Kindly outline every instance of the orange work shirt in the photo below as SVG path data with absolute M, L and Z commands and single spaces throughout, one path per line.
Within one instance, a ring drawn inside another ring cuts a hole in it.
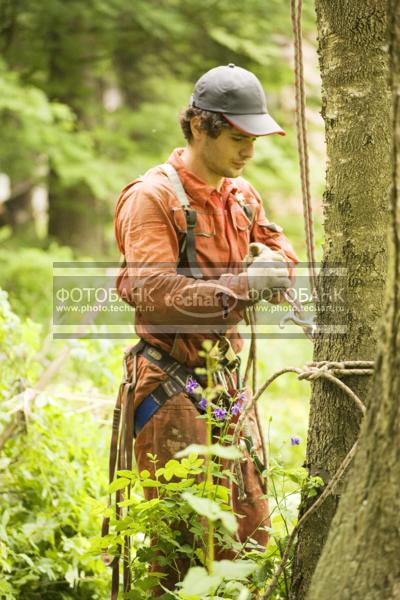
M 298 259 L 289 241 L 279 228 L 267 220 L 259 193 L 243 178 L 225 179 L 219 192 L 186 169 L 180 157 L 184 149 L 175 149 L 168 160 L 177 171 L 191 206 L 197 213 L 195 232 L 197 262 L 204 276 L 202 281 L 176 271 L 179 258 L 179 242 L 186 228 L 185 214 L 169 179 L 159 167 L 152 168 L 144 176 L 129 183 L 120 194 L 115 213 L 115 232 L 118 246 L 126 261 L 126 265 L 121 267 L 117 281 L 117 288 L 121 296 L 136 308 L 135 329 L 139 337 L 166 350 L 177 360 L 191 367 L 201 364 L 198 354 L 204 339 L 217 340 L 221 333 L 231 340 L 234 351 L 239 352 L 244 344 L 235 326 L 243 319 L 245 308 L 255 302 L 249 296 L 247 275 L 243 267 L 243 261 L 248 252 L 250 242 L 260 242 L 275 250 L 281 250 L 287 258 L 290 273 L 293 278 L 293 268 Z M 253 217 L 250 221 L 242 207 L 243 203 L 250 205 Z M 222 302 L 228 306 L 228 310 L 222 311 Z

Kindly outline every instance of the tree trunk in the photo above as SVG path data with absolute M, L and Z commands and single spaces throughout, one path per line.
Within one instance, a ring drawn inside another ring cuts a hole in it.
M 49 177 L 49 236 L 61 244 L 70 246 L 74 249 L 94 257 L 101 255 L 105 250 L 104 221 L 111 216 L 106 214 L 106 207 L 93 197 L 93 193 L 86 186 L 82 184 L 67 188 L 60 184 L 59 180 L 55 174 L 51 173 Z
M 50 164 L 50 171 L 47 183 L 49 190 L 49 222 L 48 235 L 61 244 L 70 246 L 76 250 L 95 257 L 102 253 L 106 245 L 103 225 L 106 208 L 83 181 L 69 186 L 62 182 Z M 98 98 L 94 99 L 96 87 L 94 75 L 85 61 L 79 61 L 73 53 L 70 57 L 71 45 L 65 46 L 65 27 L 69 24 L 56 18 L 47 37 L 47 42 L 52 50 L 50 55 L 47 88 L 47 92 L 51 100 L 61 101 L 71 107 L 78 116 L 79 121 L 89 129 L 97 123 L 93 103 L 99 107 L 102 101 Z M 90 35 L 85 35 L 83 24 L 74 19 L 70 24 L 76 46 L 84 48 L 90 47 Z M 67 62 L 70 66 L 66 75 L 65 66 Z M 107 214 L 106 219 L 111 216 Z
M 345 324 L 345 334 L 321 334 L 315 345 L 314 360 L 374 360 L 376 352 L 377 323 L 382 314 L 387 257 L 387 234 L 389 222 L 388 197 L 391 182 L 390 97 L 388 81 L 387 28 L 387 12 L 380 0 L 353 0 L 349 3 L 338 0 L 316 0 L 320 64 L 323 89 L 323 115 L 325 123 L 328 159 L 326 191 L 324 195 L 325 229 L 326 237 L 322 270 L 327 274 L 319 277 L 318 323 L 322 326 Z M 312 475 L 319 475 L 327 483 L 357 438 L 360 423 L 359 411 L 342 391 L 330 382 L 316 380 L 312 393 L 306 465 Z M 340 496 L 344 489 L 344 483 L 305 524 L 300 530 L 294 560 L 291 599 L 298 600 L 304 599 L 327 536 Z M 363 400 L 371 387 L 369 377 L 346 377 L 346 382 Z M 344 268 L 343 276 L 328 275 L 330 265 Z M 303 503 L 301 514 L 312 504 L 312 499 Z M 320 595 L 320 600 L 331 596 Z
M 397 600 L 400 596 L 400 497 L 399 493 L 400 475 L 400 292 L 400 112 L 400 0 L 393 0 L 391 7 L 390 31 L 391 35 L 391 51 L 393 62 L 393 78 L 392 82 L 394 115 L 392 221 L 385 317 L 368 412 L 361 433 L 358 451 L 345 494 L 342 499 L 325 548 L 311 585 L 309 600 L 319 600 L 323 598 L 342 600 Z

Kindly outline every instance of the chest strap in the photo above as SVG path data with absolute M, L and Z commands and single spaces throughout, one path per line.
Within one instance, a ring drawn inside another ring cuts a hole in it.
M 168 163 L 166 163 L 159 166 L 167 176 L 180 202 L 186 218 L 187 229 L 185 234 L 179 245 L 179 261 L 178 266 L 182 266 L 186 264 L 189 270 L 189 275 L 196 279 L 203 279 L 203 275 L 197 263 L 196 258 L 195 228 L 197 217 L 196 211 L 191 208 L 189 201 L 178 174 L 173 166 Z

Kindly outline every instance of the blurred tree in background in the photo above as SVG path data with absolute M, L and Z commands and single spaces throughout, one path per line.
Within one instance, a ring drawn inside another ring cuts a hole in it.
M 2 134 L 0 142 L 0 225 L 10 226 L 0 234 L 0 240 L 8 237 L 10 232 L 23 234 L 24 244 L 47 244 L 47 237 L 96 257 L 113 254 L 111 220 L 115 198 L 122 186 L 154 165 L 164 161 L 173 147 L 184 144 L 177 122 L 177 114 L 187 104 L 194 83 L 203 72 L 219 64 L 235 63 L 256 73 L 265 86 L 271 112 L 290 134 L 285 138 L 274 136 L 259 140 L 256 159 L 246 174 L 266 198 L 275 197 L 277 207 L 285 197 L 288 213 L 300 213 L 300 207 L 289 199 L 299 194 L 294 128 L 294 106 L 291 27 L 289 6 L 277 0 L 249 0 L 245 6 L 238 0 L 206 0 L 200 3 L 181 0 L 145 0 L 79 1 L 45 0 L 39 3 L 31 0 L 0 0 L 0 45 L 2 57 L 0 64 L 0 123 Z M 315 27 L 312 3 L 307 0 L 303 24 L 306 40 L 305 53 L 310 106 L 319 107 L 319 81 L 313 55 L 307 48 L 312 48 Z M 322 128 L 316 113 L 309 110 L 315 190 L 319 191 L 323 176 L 321 165 Z M 300 235 L 299 225 L 291 221 L 288 231 Z

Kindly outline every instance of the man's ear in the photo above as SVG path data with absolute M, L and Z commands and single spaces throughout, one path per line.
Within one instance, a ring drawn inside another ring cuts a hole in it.
M 193 138 L 195 141 L 199 140 L 202 136 L 203 135 L 203 131 L 200 126 L 200 117 L 198 116 L 194 116 L 190 121 L 190 125 Z

